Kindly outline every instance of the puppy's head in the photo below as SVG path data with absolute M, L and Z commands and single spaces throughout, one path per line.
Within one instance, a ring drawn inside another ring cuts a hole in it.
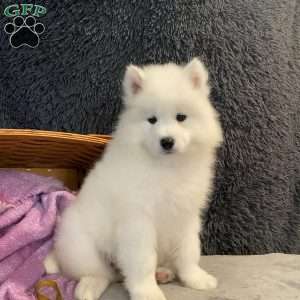
M 179 66 L 174 64 L 158 65 L 150 65 L 143 68 L 131 65 L 127 68 L 123 82 L 125 110 L 120 120 L 119 128 L 129 141 L 143 148 L 151 155 L 165 157 L 166 155 L 173 156 L 199 150 L 199 147 L 210 149 L 217 147 L 222 140 L 222 134 L 217 115 L 209 100 L 208 74 L 203 64 L 198 59 L 194 59 L 185 66 Z

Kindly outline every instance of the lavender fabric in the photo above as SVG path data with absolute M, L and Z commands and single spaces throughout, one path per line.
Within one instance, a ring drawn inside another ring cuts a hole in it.
M 70 192 L 58 181 L 49 177 L 44 177 L 24 172 L 8 171 L 0 171 L 0 300 L 31 300 L 36 299 L 34 293 L 33 286 L 40 278 L 48 278 L 56 280 L 63 294 L 65 300 L 69 300 L 73 299 L 73 290 L 75 285 L 74 281 L 56 275 L 46 277 L 44 273 L 43 261 L 52 246 L 52 237 L 56 222 L 62 210 L 74 199 L 74 195 Z

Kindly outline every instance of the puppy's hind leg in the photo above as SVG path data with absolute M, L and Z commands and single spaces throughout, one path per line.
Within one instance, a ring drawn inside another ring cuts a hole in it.
M 67 235 L 60 236 L 57 241 L 56 246 L 56 254 L 59 258 L 59 262 L 62 270 L 68 275 L 79 281 L 75 290 L 75 300 L 98 300 L 101 295 L 107 287 L 115 278 L 115 272 L 105 258 L 103 254 L 99 253 L 94 243 L 86 234 L 82 233 L 80 235 L 79 228 L 76 233 L 77 242 L 72 244 L 72 239 L 74 242 L 74 235 L 72 238 L 72 231 Z
M 88 245 L 84 245 L 84 251 L 77 251 L 77 259 L 81 261 L 78 263 L 79 269 L 77 274 L 79 278 L 79 282 L 75 290 L 75 296 L 76 300 L 98 300 L 101 295 L 110 283 L 114 280 L 116 276 L 114 271 L 109 264 L 105 259 L 104 256 L 96 252 L 96 248 L 92 246 Z M 73 264 L 76 264 L 75 259 Z
M 78 274 L 80 278 L 77 286 L 75 290 L 75 296 L 76 300 L 98 300 L 101 295 L 110 283 L 114 280 L 116 276 L 115 272 L 108 263 L 105 259 L 104 255 L 97 253 L 96 248 L 91 245 L 84 245 L 84 250 L 77 251 L 77 259 L 81 261 L 77 263 L 80 267 L 79 266 Z

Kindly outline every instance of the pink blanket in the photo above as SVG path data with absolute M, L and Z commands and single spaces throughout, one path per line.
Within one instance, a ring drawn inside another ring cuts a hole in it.
M 52 245 L 52 239 L 53 233 L 57 219 L 60 213 L 68 203 L 74 199 L 74 195 L 65 189 L 61 183 L 51 178 L 36 175 L 28 173 L 9 171 L 0 171 L 0 300 L 32 300 L 36 299 L 33 288 L 36 282 L 42 278 L 47 278 L 56 279 L 65 300 L 72 300 L 75 282 L 59 276 L 46 277 L 44 268 L 42 263 Z

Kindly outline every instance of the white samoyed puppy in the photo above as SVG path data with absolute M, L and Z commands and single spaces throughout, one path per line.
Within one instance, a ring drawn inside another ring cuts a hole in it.
M 57 231 L 54 250 L 46 259 L 45 264 L 48 273 L 61 272 L 79 281 L 75 291 L 75 297 L 79 300 L 97 300 L 109 284 L 116 281 L 121 273 L 132 300 L 166 300 L 156 281 L 169 281 L 176 275 L 185 286 L 195 289 L 208 289 L 216 287 L 218 281 L 199 266 L 200 254 L 200 212 L 207 204 L 213 176 L 216 150 L 222 141 L 222 132 L 217 114 L 209 100 L 208 73 L 202 63 L 196 58 L 184 66 L 172 64 L 146 66 L 142 68 L 132 65 L 128 66 L 123 83 L 125 109 L 121 115 L 112 141 L 107 147 L 104 155 L 87 176 L 75 202 L 64 212 Z

